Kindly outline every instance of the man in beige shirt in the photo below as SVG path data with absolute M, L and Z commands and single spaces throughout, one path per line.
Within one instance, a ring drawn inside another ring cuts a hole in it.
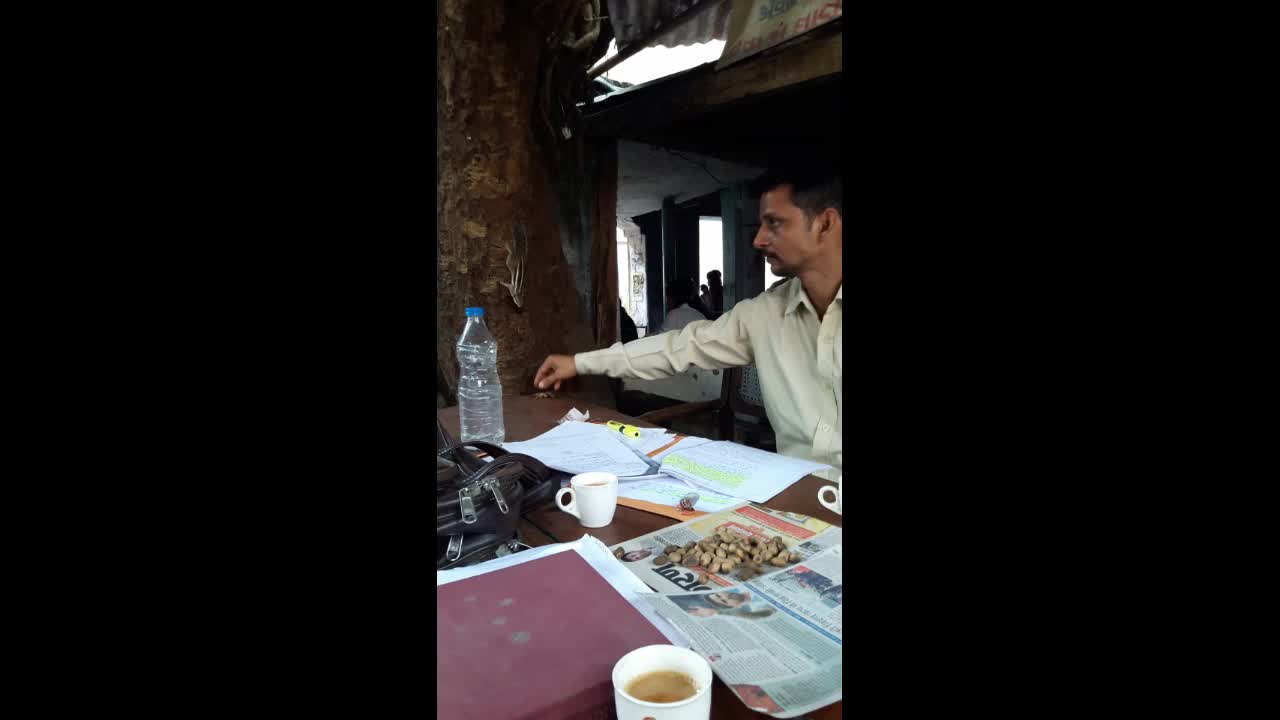
M 579 374 L 603 374 L 617 378 L 657 379 L 677 374 L 692 366 L 709 369 L 756 365 L 764 406 L 776 434 L 779 453 L 832 465 L 834 470 L 822 474 L 833 478 L 842 471 L 842 187 L 840 178 L 806 177 L 802 174 L 780 174 L 761 182 L 760 229 L 752 243 L 765 257 L 773 273 L 788 281 L 754 298 L 740 302 L 717 320 L 691 322 L 679 332 L 665 333 L 591 352 L 549 356 L 536 373 L 535 383 L 540 389 L 560 388 L 562 382 Z

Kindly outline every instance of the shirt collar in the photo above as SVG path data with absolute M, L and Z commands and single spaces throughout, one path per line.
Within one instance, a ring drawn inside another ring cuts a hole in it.
M 787 292 L 784 307 L 786 316 L 793 313 L 802 305 L 808 305 L 812 311 L 812 307 L 803 289 L 802 284 L 798 278 L 791 278 L 784 286 Z
M 796 309 L 803 305 L 816 315 L 816 311 L 803 289 L 802 284 L 798 278 L 793 278 L 784 286 L 788 288 L 789 295 L 785 298 L 785 314 L 789 315 L 795 312 Z M 841 284 L 834 299 L 842 302 L 843 285 Z

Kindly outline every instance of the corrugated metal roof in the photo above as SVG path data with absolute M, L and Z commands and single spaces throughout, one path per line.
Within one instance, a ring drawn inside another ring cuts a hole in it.
M 699 0 L 608 0 L 608 14 L 617 38 L 618 48 L 622 49 L 695 6 L 700 4 Z M 732 4 L 731 0 L 701 0 L 701 3 L 718 3 L 718 7 L 708 9 L 699 17 L 672 32 L 661 37 L 653 44 L 670 47 L 704 43 L 715 39 L 722 40 L 726 38 L 728 21 Z

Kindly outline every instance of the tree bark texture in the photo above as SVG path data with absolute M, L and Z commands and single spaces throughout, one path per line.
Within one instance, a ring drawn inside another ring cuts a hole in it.
M 533 127 L 541 57 L 547 50 L 547 37 L 530 16 L 529 4 L 518 0 L 443 0 L 438 4 L 437 139 L 437 360 L 454 396 L 458 369 L 454 346 L 465 321 L 464 307 L 484 306 L 486 321 L 499 346 L 499 375 L 506 395 L 531 392 L 533 373 L 547 354 L 585 349 L 592 345 L 592 327 L 580 304 L 562 248 L 558 222 L 556 188 Z M 527 239 L 523 307 L 517 308 L 508 289 L 499 283 L 513 281 L 507 255 L 519 224 Z
M 592 285 L 595 311 L 594 336 L 596 347 L 607 347 L 618 340 L 618 312 L 619 302 L 616 211 L 617 201 L 617 142 L 609 139 L 595 144 L 597 160 L 594 164 L 594 191 L 589 198 L 593 211 L 589 230 L 592 241 L 591 253 L 592 265 Z

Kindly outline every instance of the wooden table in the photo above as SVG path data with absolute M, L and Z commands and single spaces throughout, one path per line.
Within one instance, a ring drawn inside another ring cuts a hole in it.
M 581 527 L 576 518 L 551 506 L 526 511 L 520 523 L 520 531 L 525 543 L 533 546 L 572 541 L 587 533 L 610 546 L 677 524 L 675 519 L 619 505 L 612 524 L 603 528 L 591 529 Z M 604 407 L 567 399 L 536 398 L 532 396 L 504 396 L 504 419 L 507 442 L 528 440 L 549 430 L 573 407 L 589 413 L 592 420 L 616 420 L 643 427 L 652 426 Z M 769 508 L 812 516 L 836 526 L 841 526 L 841 516 L 834 514 L 817 501 L 817 492 L 827 482 L 810 474 L 764 504 Z M 771 716 L 749 710 L 717 677 L 713 689 L 712 720 L 727 720 L 741 718 L 767 718 Z M 842 701 L 806 715 L 813 720 L 832 720 L 842 717 Z M 456 406 L 439 410 L 438 414 L 447 429 L 457 437 L 459 425 Z

